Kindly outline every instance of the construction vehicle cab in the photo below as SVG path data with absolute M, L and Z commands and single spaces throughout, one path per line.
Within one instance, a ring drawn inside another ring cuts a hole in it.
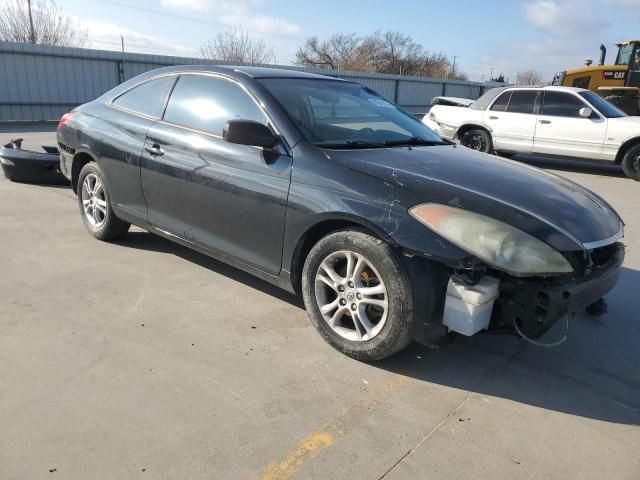
M 556 73 L 551 85 L 587 88 L 599 94 L 617 106 L 630 115 L 640 115 L 640 40 L 632 40 L 617 44 L 618 49 L 615 64 L 611 65 L 605 65 L 606 49 L 602 44 L 600 48 L 601 52 L 599 65 L 592 65 L 592 60 L 586 60 L 584 67 L 569 70 Z

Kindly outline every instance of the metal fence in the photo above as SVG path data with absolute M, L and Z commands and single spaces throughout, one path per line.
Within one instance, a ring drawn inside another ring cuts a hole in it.
M 201 64 L 223 64 L 224 62 L 196 58 L 152 55 L 99 50 L 59 47 L 8 42 L 0 42 L 0 121 L 32 121 L 55 120 L 78 105 L 92 100 L 120 83 L 146 71 L 168 65 Z M 301 70 L 348 79 L 364 84 L 415 114 L 426 113 L 433 97 L 442 95 L 476 99 L 495 84 L 360 72 L 311 69 L 287 66 L 267 65 L 271 67 Z

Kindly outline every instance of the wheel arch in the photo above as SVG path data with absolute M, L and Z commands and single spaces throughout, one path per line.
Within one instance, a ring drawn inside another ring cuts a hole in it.
M 615 164 L 620 165 L 623 159 L 629 148 L 640 144 L 640 136 L 636 136 L 629 139 L 625 140 L 618 150 L 615 160 Z
M 297 238 L 296 245 L 293 252 L 290 268 L 292 286 L 297 294 L 301 293 L 301 288 L 302 272 L 306 258 L 309 252 L 320 239 L 336 231 L 351 228 L 358 228 L 365 231 L 378 238 L 387 242 L 393 247 L 397 246 L 395 241 L 380 228 L 365 219 L 354 215 L 336 213 L 332 214 L 326 214 L 319 217 Z
M 425 258 L 411 255 L 407 256 L 403 254 L 401 246 L 378 227 L 359 217 L 339 214 L 330 218 L 321 218 L 308 228 L 298 239 L 291 264 L 291 273 L 290 280 L 295 293 L 302 296 L 302 271 L 308 254 L 315 244 L 322 238 L 334 232 L 350 228 L 356 228 L 388 243 L 397 253 L 411 283 L 414 315 L 411 328 L 411 336 L 413 340 L 426 345 L 440 345 L 447 340 L 448 330 L 442 323 L 442 317 L 446 287 L 451 272 L 451 268 L 439 262 Z
M 77 184 L 80 172 L 84 166 L 88 163 L 97 161 L 94 155 L 89 150 L 80 148 L 82 149 L 76 149 L 72 162 L 71 171 L 71 185 L 74 193 L 77 193 Z
M 479 122 L 467 122 L 460 126 L 457 131 L 454 138 L 461 139 L 464 134 L 470 130 L 477 129 L 481 129 L 486 131 L 491 137 L 493 142 L 493 136 L 491 128 L 484 124 Z

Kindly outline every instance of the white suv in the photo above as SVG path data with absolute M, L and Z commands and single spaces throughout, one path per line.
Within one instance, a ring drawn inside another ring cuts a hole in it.
M 434 105 L 422 121 L 443 137 L 473 149 L 489 153 L 494 152 L 507 156 L 519 153 L 571 157 L 614 162 L 622 166 L 627 176 L 640 181 L 640 117 L 629 116 L 598 95 L 588 90 L 577 88 L 548 86 L 544 87 L 512 87 L 492 89 L 467 107 L 457 106 Z

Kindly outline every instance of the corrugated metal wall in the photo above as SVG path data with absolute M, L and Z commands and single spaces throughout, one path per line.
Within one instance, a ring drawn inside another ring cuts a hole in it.
M 0 42 L 0 121 L 31 121 L 54 120 L 78 105 L 94 99 L 123 81 L 146 71 L 168 65 L 191 64 L 219 64 L 223 62 L 194 58 L 150 55 L 109 51 L 71 48 L 8 42 Z M 274 66 L 280 68 L 303 70 L 348 79 L 362 83 L 402 106 L 412 113 L 425 113 L 434 96 L 443 95 L 477 99 L 490 85 L 470 82 L 358 72 L 332 71 L 292 67 Z

